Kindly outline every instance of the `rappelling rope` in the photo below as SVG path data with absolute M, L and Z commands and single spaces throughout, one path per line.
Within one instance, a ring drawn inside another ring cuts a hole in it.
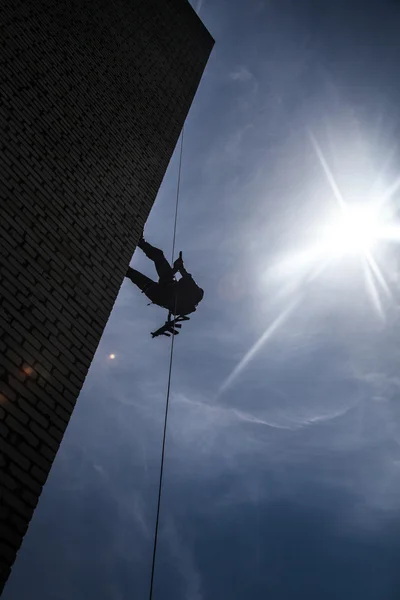
M 171 335 L 171 341 L 168 380 L 166 398 L 162 444 L 160 470 L 155 528 L 152 561 L 149 600 L 153 599 L 153 591 L 155 568 L 155 563 L 157 550 L 159 523 L 160 511 L 162 491 L 165 451 L 168 418 L 171 382 L 175 335 Z M 174 225 L 173 232 L 172 254 L 171 263 L 173 266 L 174 262 L 177 223 L 179 200 L 183 150 L 184 126 L 181 133 L 181 140 L 176 197 Z M 175 304 L 173 326 L 175 328 L 176 313 L 177 305 L 177 293 L 175 299 Z

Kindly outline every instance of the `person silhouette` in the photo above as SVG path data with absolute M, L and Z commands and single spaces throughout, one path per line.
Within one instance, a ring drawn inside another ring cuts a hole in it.
M 167 309 L 169 313 L 175 316 L 185 316 L 195 312 L 204 295 L 204 290 L 197 285 L 191 274 L 185 270 L 181 251 L 177 260 L 176 259 L 172 268 L 165 257 L 163 251 L 153 246 L 142 237 L 139 241 L 138 246 L 149 259 L 153 261 L 159 278 L 157 282 L 129 266 L 126 275 L 147 297 L 152 303 Z M 181 276 L 178 281 L 175 276 L 178 271 Z

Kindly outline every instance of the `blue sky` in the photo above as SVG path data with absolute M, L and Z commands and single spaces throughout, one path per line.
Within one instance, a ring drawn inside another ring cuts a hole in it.
M 186 267 L 205 290 L 204 302 L 176 340 L 154 599 L 197 600 L 268 598 L 275 600 L 398 599 L 400 591 L 400 489 L 399 262 L 395 243 L 381 242 L 374 248 L 372 264 L 355 254 L 333 258 L 312 251 L 338 214 L 338 189 L 346 201 L 367 204 L 385 196 L 382 212 L 396 216 L 400 93 L 398 74 L 400 7 L 397 1 L 322 2 L 318 0 L 201 0 L 193 4 L 217 41 L 186 125 L 177 249 L 183 250 Z M 169 339 L 152 340 L 148 334 L 165 319 L 161 308 L 150 307 L 130 282 L 124 282 L 3 599 L 40 598 L 44 600 L 121 600 L 148 597 L 163 418 L 169 359 Z M 178 163 L 174 155 L 145 231 L 147 239 L 170 253 Z M 131 263 L 151 276 L 153 266 L 137 251 Z

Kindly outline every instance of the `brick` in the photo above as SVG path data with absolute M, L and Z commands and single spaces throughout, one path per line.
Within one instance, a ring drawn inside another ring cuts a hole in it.
M 42 384 L 39 378 L 37 381 L 29 379 L 27 380 L 26 385 L 27 390 L 32 394 L 35 399 L 35 405 L 40 399 L 50 407 L 48 408 L 55 409 L 55 403 L 49 394 L 43 387 L 44 384 L 44 388 L 47 384 L 46 378 L 42 378 Z
M 65 422 L 65 418 L 64 420 L 58 416 L 59 412 L 60 411 L 53 411 L 48 413 L 47 414 L 50 424 L 56 426 L 59 430 L 64 431 L 69 420 L 68 418 Z
M 42 484 L 44 484 L 47 478 L 47 472 L 43 470 L 36 466 L 34 466 L 31 471 L 32 476 L 36 479 Z
M 17 514 L 12 514 L 10 518 L 10 523 L 17 531 L 21 536 L 24 535 L 27 529 L 27 524 L 25 520 L 20 518 Z
M 28 362 L 24 362 L 21 367 L 22 372 L 30 378 L 28 379 L 37 379 L 38 375 L 32 365 L 36 364 L 33 358 Z M 24 358 L 26 361 L 26 354 L 24 354 Z
M 14 377 L 20 381 L 24 381 L 26 378 L 25 372 L 24 374 L 21 369 L 14 365 L 4 354 L 2 356 L 0 353 L 0 363 L 2 366 L 7 368 L 7 372 L 8 374 L 12 374 Z
M 77 377 L 72 373 L 70 373 L 69 378 L 72 383 L 76 386 L 78 390 L 80 389 L 83 383 L 83 381 L 82 379 Z
M 16 480 L 14 479 L 9 475 L 7 473 L 3 472 L 0 476 L 1 486 L 3 486 L 3 485 L 9 489 L 9 490 L 14 491 L 16 490 L 18 486 Z
M 6 354 L 10 360 L 16 364 L 16 366 L 20 366 L 22 363 L 23 362 L 21 357 L 10 348 L 9 348 L 6 353 Z
M 69 422 L 70 416 L 70 411 L 65 410 L 62 406 L 58 405 L 57 404 L 56 410 L 57 416 L 58 414 L 63 423 L 64 421 L 64 426 Z M 62 428 L 62 423 L 58 425 L 61 430 Z
M 14 303 L 10 303 L 6 301 L 2 302 L 3 307 L 7 312 L 12 317 L 18 322 L 25 327 L 27 334 L 28 334 L 30 327 L 30 322 L 15 308 Z
M 2 452 L 12 460 L 20 467 L 25 470 L 29 469 L 31 465 L 31 461 L 25 456 L 17 449 L 3 440 L 1 446 Z
M 23 442 L 18 445 L 19 452 L 30 460 L 32 464 L 34 464 L 38 466 L 42 469 L 46 471 L 50 470 L 51 463 L 46 458 L 42 456 L 30 446 Z
M 58 445 L 57 443 L 57 448 L 55 449 L 50 448 L 44 444 L 42 444 L 39 451 L 42 455 L 50 461 L 52 462 L 54 460 L 56 453 L 58 449 Z
M 51 426 L 49 428 L 49 434 L 54 438 L 60 443 L 62 439 L 64 434 L 64 430 L 60 431 L 57 427 Z
M 64 384 L 60 381 L 60 377 L 56 377 L 52 376 L 54 377 L 51 377 L 51 386 L 59 393 L 63 395 L 64 395 L 65 391 L 65 389 Z M 52 373 L 54 376 L 55 368 L 54 370 L 53 368 Z M 49 384 L 48 383 L 45 387 L 46 390 Z
M 13 415 L 20 423 L 24 424 L 28 423 L 29 419 L 28 415 L 19 409 L 17 405 L 11 402 L 6 405 L 6 409 L 7 413 Z M 1 395 L 0 398 L 1 400 Z
M 42 415 L 36 410 L 26 401 L 22 398 L 18 398 L 18 404 L 22 411 L 24 411 L 27 415 L 33 419 L 42 426 L 46 428 L 48 425 L 48 419 Z
M 9 429 L 5 422 L 1 420 L 0 425 L 0 438 L 3 439 L 7 439 L 9 435 Z
M 52 367 L 56 367 L 63 375 L 68 376 L 70 369 L 68 368 L 64 365 L 53 355 L 45 349 L 43 351 L 43 356 L 45 356 L 51 363 Z
M 12 546 L 14 546 L 18 549 L 20 542 L 20 535 L 17 534 L 4 523 L 0 522 L 0 539 L 4 541 Z
M 0 381 L 0 393 L 1 393 L 3 398 L 4 398 L 10 402 L 15 402 L 15 401 L 17 397 L 16 393 L 8 384 L 3 381 Z
M 29 476 L 29 474 L 22 470 L 15 464 L 12 461 L 10 464 L 10 473 L 20 482 L 30 489 L 34 493 L 38 495 L 41 494 L 42 486 Z
M 45 379 L 47 380 L 51 378 L 51 376 L 50 372 L 52 369 L 51 364 L 48 363 L 41 355 L 39 358 L 40 362 L 36 362 L 34 366 L 36 371 Z M 43 366 L 42 362 L 46 364 L 46 366 Z M 47 365 L 50 368 L 46 368 Z
M 66 366 L 70 370 L 74 371 L 83 369 L 77 360 L 76 355 L 65 348 L 64 347 L 61 353 L 60 352 L 59 360 L 62 364 Z M 84 374 L 86 375 L 87 369 L 83 367 Z
M 32 433 L 23 425 L 18 422 L 13 416 L 9 415 L 6 420 L 6 424 L 14 431 L 20 433 L 22 437 L 26 440 L 28 444 L 33 445 L 31 446 L 36 447 L 39 445 L 39 441 L 37 437 Z M 31 426 L 30 423 L 30 428 L 34 431 Z
M 11 327 L 17 332 L 20 334 L 19 336 L 22 340 L 26 341 L 26 339 L 29 334 L 29 330 L 30 326 L 28 322 L 28 328 L 22 324 L 18 321 L 14 319 L 11 323 Z M 35 355 L 37 350 L 34 350 L 33 354 Z
M 56 337 L 57 336 L 53 335 L 50 337 L 50 341 L 53 345 L 54 347 L 58 348 L 59 351 L 65 351 L 65 349 L 71 349 L 73 346 L 72 342 L 69 340 L 64 336 L 60 334 Z M 80 343 L 79 346 L 80 348 Z
M 54 385 L 47 383 L 45 389 L 53 399 L 57 401 L 58 406 L 60 406 L 66 410 L 67 412 L 71 412 L 75 406 L 76 398 L 73 394 L 70 394 L 67 390 L 63 389 L 61 393 L 52 386 Z
M 4 287 L 2 287 L 2 300 L 6 299 L 12 304 L 15 309 L 20 310 L 22 306 L 21 303 L 16 300 L 14 294 L 10 292 Z
M 45 443 L 56 451 L 57 451 L 59 445 L 50 434 L 51 434 L 51 428 L 49 429 L 49 433 L 47 432 L 33 421 L 29 422 L 29 427 L 38 439 Z
M 7 490 L 3 490 L 2 495 L 2 499 L 5 504 L 11 508 L 16 510 L 17 513 L 21 516 L 30 519 L 33 511 L 28 505 L 20 500 L 16 495 L 11 492 Z
M 52 372 L 53 377 L 52 381 L 52 385 L 57 386 L 57 382 L 69 390 L 76 397 L 80 390 L 80 386 L 72 382 L 56 369 L 53 369 Z M 63 390 L 63 387 L 60 388 Z
M 27 348 L 32 355 L 37 355 L 37 352 L 40 351 L 42 345 L 41 344 L 36 337 L 32 335 L 29 331 L 27 331 L 24 338 L 25 340 L 24 346 Z M 26 328 L 27 330 L 31 328 L 31 324 L 29 322 L 29 326 Z
M 27 504 L 33 508 L 35 508 L 37 504 L 38 500 L 37 496 L 33 494 L 27 490 L 26 490 L 22 492 L 22 498 Z
M 37 410 L 43 415 L 49 418 L 49 420 L 50 420 L 55 411 L 55 404 L 53 400 L 49 399 L 49 404 L 42 401 L 38 402 L 36 406 Z M 50 402 L 54 405 L 51 407 L 49 405 Z

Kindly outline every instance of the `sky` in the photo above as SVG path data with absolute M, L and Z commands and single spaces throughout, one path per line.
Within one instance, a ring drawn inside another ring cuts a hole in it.
M 318 0 L 198 0 L 192 3 L 217 41 L 186 123 L 177 241 L 187 268 L 205 291 L 204 300 L 175 341 L 170 408 L 153 600 L 335 599 L 396 600 L 400 593 L 400 442 L 399 305 L 400 266 L 395 235 L 353 245 L 363 215 L 386 232 L 396 227 L 399 176 L 400 88 L 398 77 L 400 3 L 388 0 L 322 2 Z M 147 305 L 144 297 L 125 279 L 4 595 L 4 600 L 39 598 L 43 600 L 119 600 L 148 598 L 170 344 L 169 338 L 151 339 L 149 333 L 164 322 L 163 309 Z M 178 163 L 175 152 L 144 232 L 147 239 L 171 254 Z M 153 277 L 153 265 L 137 250 L 130 264 Z M 362 207 L 349 232 L 337 225 L 353 206 Z

